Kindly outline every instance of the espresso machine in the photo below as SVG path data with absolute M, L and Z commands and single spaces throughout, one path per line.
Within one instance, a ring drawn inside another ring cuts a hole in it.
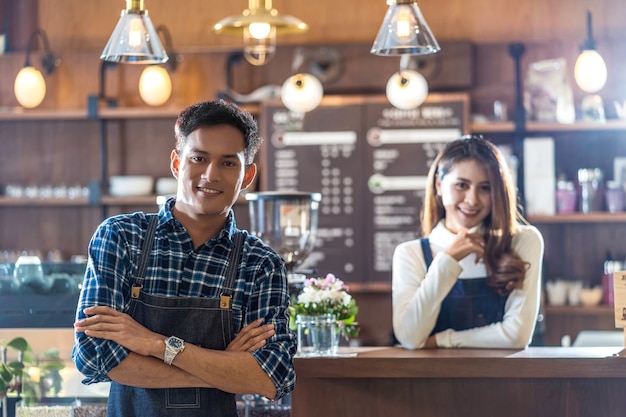
M 318 227 L 318 210 L 322 197 L 321 193 L 297 192 L 275 192 L 263 192 L 247 193 L 245 197 L 249 203 L 250 223 L 250 232 L 261 239 L 275 250 L 285 261 L 291 291 L 299 291 L 306 277 L 304 273 L 297 272 L 297 268 L 301 263 L 311 252 L 315 245 Z

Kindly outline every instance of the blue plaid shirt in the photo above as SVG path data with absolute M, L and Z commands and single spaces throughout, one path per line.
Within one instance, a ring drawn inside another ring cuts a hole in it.
M 266 345 L 252 353 L 259 364 L 272 380 L 279 398 L 293 390 L 295 383 L 293 360 L 296 350 L 296 337 L 290 329 L 288 312 L 289 294 L 284 262 L 276 252 L 257 238 L 243 231 L 245 237 L 240 270 L 234 286 L 232 303 L 235 331 L 260 318 L 275 325 L 275 334 Z M 237 230 L 232 209 L 223 229 L 215 237 L 196 248 L 186 230 L 172 215 L 173 199 L 169 199 L 159 211 L 159 220 L 153 245 L 152 255 L 142 289 L 152 295 L 192 297 L 219 297 L 225 278 L 228 256 L 233 243 L 231 238 Z M 89 260 L 77 308 L 77 319 L 84 318 L 83 308 L 96 305 L 108 306 L 120 311 L 127 311 L 130 303 L 131 286 L 137 271 L 141 245 L 149 221 L 144 212 L 109 217 L 99 225 L 89 244 Z M 108 381 L 107 373 L 129 355 L 128 350 L 111 341 L 88 337 L 81 333 L 76 333 L 72 358 L 78 369 L 85 377 L 84 384 Z

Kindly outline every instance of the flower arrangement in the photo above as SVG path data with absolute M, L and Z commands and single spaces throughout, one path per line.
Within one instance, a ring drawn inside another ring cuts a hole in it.
M 355 301 L 348 292 L 348 288 L 342 280 L 336 278 L 334 274 L 328 273 L 325 278 L 310 278 L 305 280 L 303 289 L 297 297 L 295 302 L 289 307 L 292 323 L 292 328 L 295 328 L 295 317 L 298 315 L 311 315 L 334 314 L 341 333 L 347 338 L 358 336 L 359 330 L 358 324 L 355 319 L 358 312 L 358 308 Z

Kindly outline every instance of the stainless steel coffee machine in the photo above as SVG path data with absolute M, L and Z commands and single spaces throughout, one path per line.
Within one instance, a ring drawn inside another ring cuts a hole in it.
M 249 203 L 250 221 L 251 225 L 250 232 L 260 238 L 273 248 L 286 262 L 289 283 L 296 286 L 304 281 L 305 275 L 297 272 L 297 268 L 310 253 L 314 247 L 317 235 L 318 223 L 318 210 L 322 197 L 321 193 L 295 192 L 258 192 L 245 194 Z

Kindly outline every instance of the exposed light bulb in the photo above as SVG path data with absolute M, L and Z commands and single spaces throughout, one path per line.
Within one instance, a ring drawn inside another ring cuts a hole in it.
M 46 84 L 42 73 L 37 69 L 31 66 L 28 66 L 21 69 L 17 75 L 14 84 L 14 92 L 17 100 L 20 105 L 26 108 L 34 108 L 40 105 L 45 98 L 46 90 Z
M 392 23 L 393 27 L 393 33 L 398 42 L 405 44 L 411 42 L 415 39 L 415 33 L 412 29 L 416 22 L 412 17 L 411 13 L 407 10 L 399 10 L 399 11 Z
M 248 62 L 256 66 L 266 65 L 273 57 L 276 51 L 276 30 L 273 26 L 269 25 L 264 29 L 269 29 L 268 33 L 263 37 L 257 37 L 261 31 L 251 25 L 244 28 L 244 56 Z M 257 25 L 263 25 L 261 22 Z
M 145 103 L 151 106 L 158 106 L 162 105 L 169 100 L 172 90 L 172 84 L 170 76 L 166 69 L 164 67 L 157 65 L 150 65 L 143 70 L 139 80 L 139 92 L 142 99 Z
M 299 113 L 306 113 L 318 107 L 322 100 L 323 96 L 323 87 L 320 81 L 314 76 L 310 74 L 297 74 L 288 78 L 283 84 L 281 88 L 281 98 L 284 105 L 291 111 Z
M 403 70 L 392 75 L 388 81 L 386 87 L 386 95 L 390 103 L 395 107 L 403 110 L 416 108 L 424 102 L 428 94 L 428 85 L 426 79 L 418 72 L 411 70 Z
M 256 39 L 260 39 L 267 38 L 270 34 L 272 27 L 269 23 L 259 22 L 254 22 L 249 25 L 248 29 L 251 36 Z
M 137 18 L 133 18 L 129 26 L 128 43 L 130 47 L 136 48 L 141 46 L 142 42 L 142 24 L 141 19 Z
M 595 50 L 583 50 L 577 58 L 574 69 L 574 75 L 576 83 L 584 92 L 591 93 L 595 93 L 602 89 L 606 83 L 607 79 L 607 67 L 605 62 L 601 55 Z

